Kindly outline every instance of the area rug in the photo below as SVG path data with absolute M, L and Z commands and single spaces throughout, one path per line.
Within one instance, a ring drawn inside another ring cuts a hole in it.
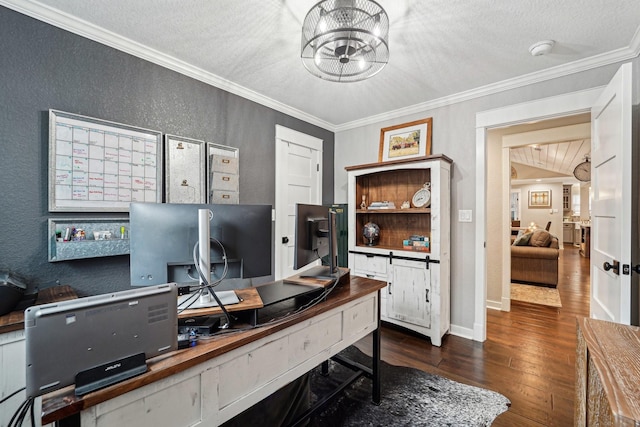
M 519 301 L 555 307 L 562 307 L 560 296 L 557 288 L 553 288 L 540 286 L 512 283 L 511 286 L 511 300 Z
M 309 425 L 313 427 L 342 426 L 476 426 L 489 426 L 497 416 L 508 410 L 510 402 L 505 396 L 489 390 L 467 385 L 415 369 L 394 366 L 381 361 L 381 402 L 379 406 L 372 403 L 371 398 L 372 380 L 362 377 L 336 397 L 324 411 L 312 418 Z M 317 367 L 311 374 L 312 401 L 325 394 L 354 372 L 332 361 L 330 367 L 328 376 L 323 376 Z M 370 366 L 371 359 L 353 346 L 346 349 L 342 354 L 354 361 Z

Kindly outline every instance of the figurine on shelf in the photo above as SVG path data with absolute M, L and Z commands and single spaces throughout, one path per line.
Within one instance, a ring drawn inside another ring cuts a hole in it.
M 362 195 L 362 201 L 360 205 L 361 210 L 362 209 L 366 209 L 367 208 L 366 199 L 367 196 L 366 195 Z
M 406 209 L 410 208 L 410 202 L 408 201 L 404 201 L 401 205 L 401 209 Z

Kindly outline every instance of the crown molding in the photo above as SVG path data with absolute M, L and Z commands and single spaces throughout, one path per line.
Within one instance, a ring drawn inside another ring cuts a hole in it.
M 640 26 L 637 30 L 628 47 L 623 48 L 587 58 L 483 86 L 466 91 L 361 119 L 341 124 L 331 123 L 268 97 L 228 80 L 119 35 L 35 1 L 23 0 L 0 0 L 0 5 L 36 19 L 172 70 L 262 105 L 333 132 L 338 132 L 394 119 L 494 94 L 624 61 L 636 58 L 640 55 Z
M 633 59 L 640 55 L 640 26 L 630 46 L 580 60 L 494 83 L 422 103 L 387 112 L 377 115 L 335 126 L 335 132 L 338 132 L 376 123 L 383 122 L 402 117 L 478 98 L 570 75 L 612 64 Z

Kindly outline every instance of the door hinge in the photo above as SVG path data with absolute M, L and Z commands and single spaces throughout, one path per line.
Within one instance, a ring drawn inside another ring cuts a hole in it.
M 319 164 L 315 165 L 317 166 L 317 170 L 319 173 Z

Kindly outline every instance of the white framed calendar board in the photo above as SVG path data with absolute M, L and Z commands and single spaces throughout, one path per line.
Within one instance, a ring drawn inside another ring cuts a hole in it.
M 128 212 L 130 202 L 162 202 L 162 133 L 160 132 L 55 110 L 49 110 L 49 211 L 81 211 L 94 212 L 103 211 Z

